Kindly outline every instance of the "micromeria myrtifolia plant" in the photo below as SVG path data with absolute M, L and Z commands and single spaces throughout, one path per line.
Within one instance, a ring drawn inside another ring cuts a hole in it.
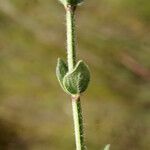
M 62 88 L 65 92 L 71 96 L 72 102 L 73 117 L 74 123 L 74 127 L 76 146 L 76 150 L 83 150 L 87 149 L 85 145 L 84 137 L 83 122 L 82 111 L 81 106 L 80 95 L 87 89 L 90 79 L 90 74 L 89 69 L 85 62 L 81 60 L 77 61 L 76 55 L 75 38 L 75 12 L 78 5 L 84 1 L 82 0 L 59 0 L 64 6 L 64 7 L 66 11 L 66 25 L 67 31 L 66 29 L 67 35 L 67 63 L 66 63 L 61 59 L 59 58 L 57 63 L 56 72 L 57 77 L 60 84 Z M 109 150 L 109 145 L 105 146 L 105 150 Z

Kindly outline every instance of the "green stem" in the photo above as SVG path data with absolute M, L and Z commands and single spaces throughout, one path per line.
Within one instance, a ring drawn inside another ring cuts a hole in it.
M 80 97 L 78 96 L 76 97 L 72 97 L 72 108 L 73 112 L 74 128 L 75 132 L 76 146 L 76 150 L 85 150 L 84 137 L 83 124 L 83 120 L 82 113 L 81 104 Z
M 66 9 L 66 17 L 67 33 L 67 46 L 68 66 L 69 71 L 72 71 L 76 63 L 76 59 L 75 44 L 75 7 L 70 6 L 68 5 Z
M 68 70 L 71 72 L 76 64 L 76 58 L 75 41 L 75 12 L 76 6 L 72 6 L 68 5 L 66 8 L 66 17 L 67 35 L 67 46 L 68 66 Z M 83 124 L 82 111 L 81 106 L 80 97 L 79 95 L 75 96 L 72 95 L 72 106 L 73 114 L 74 126 L 75 136 L 76 146 L 76 150 L 85 150 L 84 138 L 83 129 Z

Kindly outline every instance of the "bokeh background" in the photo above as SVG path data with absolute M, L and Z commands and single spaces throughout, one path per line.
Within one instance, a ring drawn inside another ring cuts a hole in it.
M 111 143 L 111 150 L 150 150 L 150 49 L 150 0 L 86 0 L 84 4 L 77 11 L 77 40 L 78 58 L 83 59 L 87 62 L 90 68 L 92 77 L 90 85 L 87 91 L 82 98 L 86 137 L 86 144 L 89 150 L 102 150 L 105 144 Z M 55 71 L 56 61 L 58 57 L 66 59 L 65 49 L 66 45 L 65 28 L 65 12 L 61 4 L 56 0 L 0 0 L 0 150 L 71 150 L 75 149 L 72 119 L 71 104 L 70 97 L 65 94 L 61 89 L 55 76 Z

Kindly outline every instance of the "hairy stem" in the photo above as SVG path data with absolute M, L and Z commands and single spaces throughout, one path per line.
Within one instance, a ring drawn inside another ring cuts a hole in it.
M 83 120 L 82 113 L 81 104 L 80 97 L 78 96 L 76 97 L 72 97 L 72 108 L 73 112 L 74 128 L 75 132 L 76 146 L 76 150 L 85 150 L 84 137 L 83 124 Z
M 72 6 L 68 5 L 66 8 L 66 17 L 67 35 L 67 44 L 68 66 L 68 70 L 71 72 L 76 64 L 76 58 L 75 41 L 75 12 L 76 6 Z M 83 124 L 82 111 L 81 107 L 80 96 L 78 95 L 76 96 L 72 96 L 72 106 L 73 114 L 74 126 L 75 136 L 76 146 L 76 150 L 85 150 L 84 138 L 83 131 Z
M 72 71 L 76 63 L 76 58 L 75 43 L 75 7 L 68 5 L 66 9 L 66 17 L 67 33 L 67 49 L 68 63 L 68 67 L 69 71 Z

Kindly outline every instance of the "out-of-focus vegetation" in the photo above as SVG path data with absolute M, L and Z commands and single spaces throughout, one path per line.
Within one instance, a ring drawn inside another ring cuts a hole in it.
M 79 57 L 87 61 L 91 70 L 92 77 L 90 86 L 82 101 L 85 119 L 86 144 L 89 150 L 99 150 L 103 148 L 105 144 L 110 143 L 112 150 L 149 150 L 150 146 L 149 142 L 150 136 L 150 42 L 150 1 L 146 0 L 86 0 L 83 6 L 78 9 L 77 20 L 77 36 Z M 0 149 L 5 150 L 64 150 L 69 150 L 74 149 L 74 140 L 72 120 L 71 105 L 69 97 L 63 93 L 57 82 L 55 75 L 55 69 L 57 57 L 65 57 L 65 29 L 64 10 L 57 0 L 0 0 Z

